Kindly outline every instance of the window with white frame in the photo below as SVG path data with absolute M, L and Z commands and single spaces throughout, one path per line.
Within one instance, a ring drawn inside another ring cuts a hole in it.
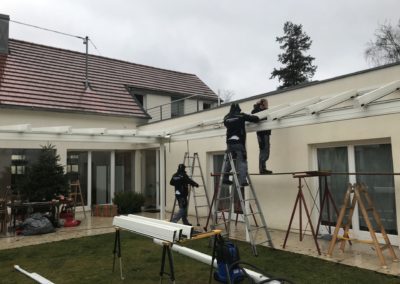
M 397 228 L 394 184 L 394 176 L 386 173 L 393 173 L 393 164 L 391 144 L 382 144 L 352 145 L 337 147 L 317 148 L 318 169 L 322 171 L 331 171 L 334 173 L 341 173 L 343 174 L 334 174 L 328 177 L 328 186 L 338 209 L 342 206 L 348 183 L 364 183 L 367 187 L 369 195 L 372 197 L 375 207 L 381 218 L 384 226 L 387 233 L 397 235 Z M 365 221 L 362 216 L 356 212 L 353 216 L 353 230 L 360 232 L 364 231 L 368 231 Z M 329 207 L 331 223 L 329 224 L 327 212 L 323 212 L 322 220 L 322 224 L 335 226 L 336 220 L 336 214 L 333 207 Z M 347 175 L 343 173 L 354 173 L 356 175 Z M 320 184 L 320 189 L 324 188 L 324 184 Z
M 184 115 L 184 100 L 180 99 L 182 98 L 175 97 L 171 97 L 171 117 L 178 117 Z

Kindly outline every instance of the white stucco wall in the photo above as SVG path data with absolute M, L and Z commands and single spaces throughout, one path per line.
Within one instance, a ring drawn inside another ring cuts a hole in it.
M 392 148 L 394 172 L 400 172 L 400 134 L 398 130 L 398 123 L 400 119 L 400 114 L 394 114 L 303 126 L 292 127 L 273 130 L 271 138 L 271 155 L 267 166 L 275 172 L 284 172 L 316 170 L 316 161 L 315 148 L 319 145 L 344 145 L 362 143 L 392 143 Z M 273 175 L 271 176 L 253 176 L 252 180 L 268 224 L 271 228 L 287 229 L 297 192 L 298 180 L 289 175 Z M 274 95 L 268 97 L 270 107 L 278 104 L 291 103 L 312 97 L 334 95 L 350 89 L 367 89 L 377 87 L 399 79 L 400 65 L 389 68 L 373 71 L 339 79 L 312 86 Z M 184 154 L 188 147 L 191 153 L 198 151 L 203 170 L 206 174 L 207 182 L 209 189 L 209 196 L 212 196 L 212 179 L 210 175 L 212 171 L 209 161 L 209 156 L 213 153 L 225 151 L 225 135 L 220 137 L 170 143 L 167 147 L 166 166 L 167 188 L 167 210 L 171 210 L 174 197 L 172 188 L 168 185 L 169 178 L 176 170 L 177 165 L 183 161 Z M 194 122 L 224 116 L 228 111 L 228 106 L 143 127 L 143 129 L 167 129 Z M 248 133 L 247 145 L 249 169 L 250 174 L 258 171 L 258 146 L 255 133 Z M 239 102 L 243 111 L 249 113 L 257 99 Z M 396 206 L 400 206 L 400 177 L 395 175 Z M 291 228 L 299 228 L 298 217 L 296 217 Z M 311 181 L 312 190 L 316 191 L 316 182 Z M 311 208 L 311 197 L 306 193 L 306 198 Z M 318 217 L 315 210 L 313 217 L 315 223 Z M 194 214 L 193 205 L 189 213 Z M 399 226 L 400 214 L 397 218 Z M 400 95 L 397 91 L 395 96 Z
M 156 121 L 160 119 L 160 108 L 156 108 L 154 107 L 162 106 L 162 119 L 167 119 L 171 117 L 171 106 L 169 105 L 171 102 L 171 98 L 170 96 L 162 95 L 151 94 L 147 94 L 146 97 L 146 107 L 145 105 L 146 110 L 149 110 L 149 114 L 153 117 L 154 117 L 151 121 L 155 120 Z

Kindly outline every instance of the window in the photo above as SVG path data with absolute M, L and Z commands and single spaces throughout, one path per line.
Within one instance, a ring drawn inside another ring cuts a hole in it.
M 372 199 L 386 231 L 391 234 L 397 234 L 395 197 L 394 188 L 394 176 L 390 175 L 361 175 L 357 177 L 357 182 L 363 183 L 367 185 L 369 194 Z M 393 173 L 392 153 L 390 144 L 380 144 L 378 145 L 369 145 L 355 146 L 355 167 L 357 172 L 388 173 Z M 359 221 L 361 230 L 365 231 L 369 230 L 360 213 Z
M 134 151 L 116 151 L 115 156 L 115 193 L 127 191 L 134 191 Z
M 38 161 L 38 158 L 40 153 L 40 149 L 12 149 L 2 148 L 0 151 L 0 188 L 5 188 L 10 185 L 13 190 L 16 189 L 18 183 L 23 180 L 29 166 Z
M 84 151 L 81 152 L 77 151 L 67 151 L 67 164 L 66 171 L 70 180 L 74 180 L 79 179 L 81 190 L 83 197 L 85 205 L 87 205 L 88 191 L 87 192 L 88 186 L 87 182 L 88 158 L 88 153 Z
M 171 97 L 171 117 L 178 117 L 184 115 L 184 100 L 183 100 L 180 98 L 175 97 Z
M 144 106 L 144 95 L 140 94 L 134 94 L 134 96 L 137 101 L 137 103 L 138 101 L 143 108 Z
M 369 194 L 374 201 L 374 205 L 381 218 L 383 224 L 387 233 L 397 235 L 397 227 L 394 184 L 394 177 L 391 175 L 379 175 L 378 173 L 393 173 L 393 166 L 391 144 L 374 144 L 372 145 L 352 145 L 340 147 L 321 148 L 317 149 L 318 165 L 318 169 L 322 171 L 327 170 L 344 173 L 351 172 L 360 173 L 359 175 L 333 175 L 328 177 L 328 186 L 338 209 L 342 206 L 345 193 L 347 190 L 347 184 L 350 183 L 362 182 L 367 186 Z M 369 231 L 361 214 L 356 212 L 353 216 L 353 231 L 361 236 L 363 231 Z M 324 212 L 322 218 L 322 224 L 334 226 L 336 224 L 328 224 L 327 212 Z M 331 219 L 337 217 L 334 208 L 329 208 Z M 377 173 L 376 175 L 362 175 L 361 173 Z M 320 190 L 324 188 L 320 180 Z M 322 199 L 322 191 L 320 196 Z
M 14 175 L 21 175 L 25 174 L 26 170 L 26 166 L 27 162 L 26 159 L 26 155 L 22 155 L 15 154 L 11 155 L 11 174 Z
M 203 110 L 210 109 L 211 107 L 211 103 L 209 103 L 203 102 Z

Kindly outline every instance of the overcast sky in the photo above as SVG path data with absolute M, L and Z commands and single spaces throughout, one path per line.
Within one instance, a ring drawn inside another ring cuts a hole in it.
M 280 49 L 275 37 L 283 35 L 283 24 L 287 21 L 303 25 L 303 31 L 307 33 L 313 41 L 309 54 L 316 58 L 314 62 L 318 67 L 313 80 L 322 80 L 369 68 L 363 54 L 367 42 L 374 38 L 374 33 L 378 26 L 386 21 L 394 25 L 400 20 L 400 0 L 334 0 L 330 1 L 292 0 L 133 0 L 0 0 L 0 14 L 8 14 L 11 20 L 17 21 L 83 37 L 87 35 L 97 48 L 89 47 L 90 53 L 141 64 L 195 74 L 216 92 L 220 90 L 229 90 L 235 93 L 234 100 L 275 90 L 280 82 L 269 79 L 272 69 L 280 67 L 277 60 Z M 85 52 L 85 47 L 79 39 L 37 29 L 10 22 L 10 38 L 16 39 Z

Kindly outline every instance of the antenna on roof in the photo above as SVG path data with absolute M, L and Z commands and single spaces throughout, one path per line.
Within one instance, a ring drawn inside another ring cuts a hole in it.
M 88 77 L 88 48 L 89 38 L 87 35 L 83 40 L 83 44 L 87 45 L 86 46 L 86 51 L 85 68 L 85 90 L 90 89 L 90 85 Z
M 66 36 L 68 36 L 78 38 L 83 40 L 83 44 L 87 45 L 86 46 L 86 53 L 85 72 L 85 89 L 91 88 L 90 87 L 90 85 L 88 77 L 88 48 L 89 40 L 95 48 L 97 50 L 96 46 L 93 43 L 89 38 L 88 36 L 84 37 L 79 36 L 66 33 L 50 29 L 37 26 L 25 23 L 20 22 L 18 21 L 10 20 L 10 22 L 11 22 L 23 25 L 42 30 L 50 32 L 52 32 Z

